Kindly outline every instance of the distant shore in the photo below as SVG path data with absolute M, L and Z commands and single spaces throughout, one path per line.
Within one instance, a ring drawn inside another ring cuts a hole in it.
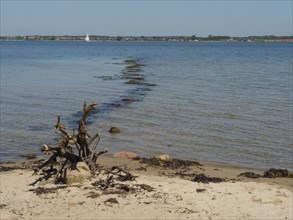
M 199 165 L 179 160 L 169 166 L 161 166 L 151 160 L 136 160 L 121 158 L 112 158 L 111 155 L 98 157 L 98 165 L 108 168 L 118 166 L 130 172 L 137 178 L 133 181 L 123 182 L 124 187 L 136 190 L 120 191 L 110 191 L 106 192 L 94 187 L 93 182 L 97 181 L 98 177 L 81 185 L 74 185 L 70 186 L 48 183 L 39 183 L 34 186 L 28 185 L 36 180 L 39 176 L 32 176 L 32 167 L 40 162 L 8 163 L 0 164 L 1 186 L 1 202 L 0 207 L 1 219 L 137 219 L 256 219 L 292 219 L 292 191 L 293 183 L 292 178 L 249 178 L 238 174 L 249 172 L 260 176 L 263 171 L 258 170 L 206 164 Z M 204 181 L 199 180 L 202 175 Z M 138 186 L 142 188 L 134 188 Z
M 91 42 L 152 42 L 293 42 L 293 36 L 276 36 L 272 35 L 266 36 L 244 36 L 246 37 L 236 36 L 233 37 L 229 36 L 214 36 L 210 35 L 207 37 L 199 37 L 194 35 L 192 36 L 103 36 L 93 35 L 89 37 Z M 72 36 L 68 35 L 58 36 L 52 36 L 30 35 L 25 36 L 0 36 L 0 41 L 85 41 L 85 36 Z

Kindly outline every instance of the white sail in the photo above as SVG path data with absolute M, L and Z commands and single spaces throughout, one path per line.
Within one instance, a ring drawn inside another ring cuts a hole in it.
M 90 42 L 89 35 L 87 33 L 85 40 L 86 42 Z

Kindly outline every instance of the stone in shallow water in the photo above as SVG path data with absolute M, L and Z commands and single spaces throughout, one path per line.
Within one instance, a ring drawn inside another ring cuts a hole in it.
M 131 103 L 135 101 L 134 99 L 130 98 L 123 98 L 122 101 L 126 103 Z
M 141 82 L 139 80 L 131 79 L 127 81 L 126 80 L 125 84 L 129 84 L 134 85 L 141 84 Z
M 112 126 L 109 131 L 111 133 L 120 133 L 120 129 L 114 126 Z

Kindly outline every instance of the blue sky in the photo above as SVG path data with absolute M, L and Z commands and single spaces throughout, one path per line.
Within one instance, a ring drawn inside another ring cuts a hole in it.
M 30 1 L 22 0 L 18 1 L 12 0 L 1 0 L 1 36 L 22 35 L 84 35 L 87 33 L 94 35 L 127 36 L 134 35 L 134 36 L 193 35 L 199 36 L 218 35 L 240 36 L 261 35 L 293 35 L 292 30 L 292 0 L 271 0 L 267 1 L 263 0 L 232 0 L 228 1 L 212 0 L 201 1 L 197 0 L 181 1 L 152 1 L 148 0 L 144 1 L 80 1 L 58 1 L 48 0 Z

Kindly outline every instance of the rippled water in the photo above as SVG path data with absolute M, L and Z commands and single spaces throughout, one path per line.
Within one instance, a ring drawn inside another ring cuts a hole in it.
M 38 152 L 41 145 L 45 143 L 57 143 L 53 130 L 57 115 L 61 115 L 61 120 L 71 128 L 77 127 L 76 122 L 80 116 L 84 100 L 99 103 L 99 109 L 90 117 L 89 133 L 99 132 L 103 135 L 99 147 L 108 149 L 111 153 L 123 150 L 135 151 L 144 156 L 152 156 L 162 153 L 167 153 L 174 157 L 242 166 L 262 168 L 276 167 L 292 169 L 292 51 L 293 45 L 288 43 L 187 43 L 105 42 L 101 43 L 67 42 L 1 42 L 1 161 L 19 159 L 19 154 L 25 152 Z M 128 81 L 122 77 L 128 66 L 123 62 L 127 59 L 137 59 L 139 63 L 146 64 L 138 74 L 144 78 L 144 84 L 124 84 Z M 119 126 L 121 133 L 114 136 L 108 132 L 111 125 Z M 131 103 L 123 102 L 122 98 L 130 98 L 135 101 Z

